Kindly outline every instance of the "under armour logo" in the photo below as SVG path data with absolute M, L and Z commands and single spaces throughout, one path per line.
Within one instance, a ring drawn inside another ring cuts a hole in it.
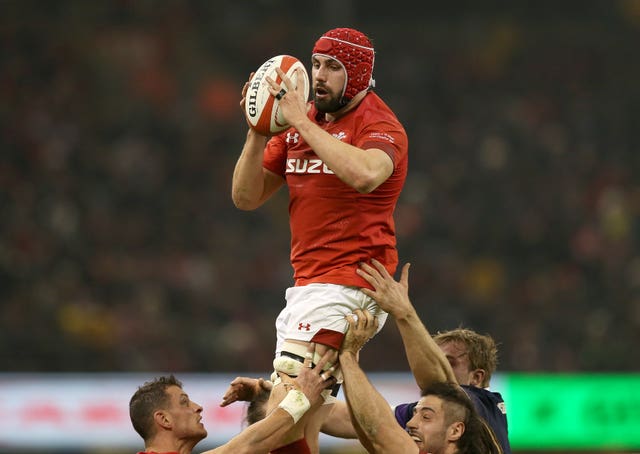
M 300 137 L 299 133 L 295 132 L 296 133 L 288 132 L 286 136 L 286 143 L 298 143 L 299 141 L 299 137 Z
M 298 330 L 301 331 L 303 330 L 310 331 L 310 323 L 302 324 L 304 323 L 299 323 Z

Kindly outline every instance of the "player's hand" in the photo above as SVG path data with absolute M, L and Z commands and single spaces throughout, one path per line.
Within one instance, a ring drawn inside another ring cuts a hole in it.
M 401 277 L 399 281 L 395 281 L 385 268 L 379 261 L 372 259 L 372 266 L 362 262 L 356 272 L 374 287 L 374 291 L 367 288 L 360 289 L 367 295 L 374 299 L 380 308 L 389 313 L 397 319 L 401 318 L 408 313 L 413 312 L 413 308 L 408 295 L 408 284 L 410 263 L 406 263 L 402 268 Z
M 333 375 L 338 367 L 334 364 L 337 360 L 337 351 L 329 348 L 314 367 L 312 362 L 315 355 L 315 344 L 311 342 L 306 352 L 304 363 L 298 375 L 292 382 L 296 388 L 303 392 L 308 398 L 312 405 L 320 401 L 321 392 L 328 388 L 332 387 L 337 381 Z M 283 382 L 291 377 L 282 375 Z
M 240 106 L 242 110 L 243 114 L 245 111 L 246 97 L 250 83 L 250 82 L 253 77 L 255 73 L 251 72 L 248 79 L 243 86 L 241 93 L 241 97 Z
M 269 85 L 269 90 L 272 95 L 277 95 L 283 87 L 286 92 L 280 99 L 279 103 L 282 114 L 288 124 L 295 127 L 299 121 L 307 120 L 307 101 L 308 93 L 304 93 L 304 83 L 300 82 L 295 86 L 293 82 L 278 66 L 275 70 L 283 82 L 282 87 L 271 78 L 267 76 L 265 79 Z M 302 73 L 303 69 L 297 68 L 295 71 L 297 81 L 302 81 L 304 77 Z
M 245 109 L 247 93 L 250 85 L 251 80 L 256 72 L 251 72 L 248 79 L 243 86 L 241 92 L 241 96 L 240 107 L 247 123 L 248 129 L 248 134 L 251 136 L 262 137 L 265 141 L 269 138 L 260 134 L 252 128 L 248 118 L 247 118 Z
M 270 381 L 260 378 L 236 377 L 230 384 L 223 396 L 220 406 L 224 407 L 236 401 L 253 401 L 261 392 L 270 392 L 272 388 L 272 384 Z
M 357 354 L 362 348 L 375 334 L 378 328 L 378 319 L 369 312 L 358 309 L 352 314 L 347 316 L 349 327 L 342 344 L 341 351 Z

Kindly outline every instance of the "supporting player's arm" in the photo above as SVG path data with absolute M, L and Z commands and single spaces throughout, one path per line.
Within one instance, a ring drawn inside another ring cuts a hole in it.
M 254 454 L 260 452 L 267 452 L 302 437 L 305 422 L 310 412 L 319 407 L 321 400 L 321 392 L 329 386 L 335 384 L 335 378 L 327 379 L 321 375 L 322 368 L 333 356 L 333 352 L 328 352 L 318 361 L 317 368 L 305 367 L 310 365 L 314 350 L 314 344 L 310 344 L 308 356 L 305 360 L 305 364 L 297 378 L 293 380 L 283 374 L 282 381 L 274 386 L 272 392 L 282 393 L 284 397 L 278 405 L 266 418 L 251 425 L 223 446 L 207 451 L 202 454 Z
M 227 406 L 237 401 L 245 401 L 250 402 L 257 398 L 262 393 L 267 393 L 271 392 L 273 384 L 269 380 L 265 380 L 262 378 L 236 377 L 230 384 L 223 396 L 220 406 L 223 407 Z
M 363 292 L 374 299 L 381 308 L 393 316 L 402 338 L 409 364 L 415 379 L 421 390 L 436 382 L 457 382 L 455 375 L 447 358 L 435 342 L 416 312 L 408 296 L 409 264 L 405 264 L 402 269 L 400 281 L 395 281 L 380 262 L 372 260 L 373 266 L 362 264 L 357 272 L 373 286 L 375 290 L 363 288 Z
M 386 401 L 370 382 L 365 374 L 359 366 L 357 356 L 360 349 L 377 328 L 377 320 L 367 311 L 358 311 L 354 311 L 358 319 L 348 318 L 349 328 L 344 339 L 339 359 L 344 381 L 344 391 L 352 416 L 352 420 L 360 441 L 370 453 L 392 454 L 399 453 L 412 453 L 417 452 L 417 446 L 404 429 L 397 424 L 394 414 Z
M 208 451 L 202 454 L 246 454 L 258 452 L 266 452 L 279 446 L 284 443 L 285 436 L 295 424 L 293 417 L 289 412 L 281 408 L 278 408 L 263 420 L 256 423 L 248 427 L 226 444 L 218 448 Z M 303 413 L 308 410 L 309 403 L 302 393 L 296 395 L 292 394 L 291 400 L 298 403 L 298 410 Z M 295 393 L 295 391 L 291 391 L 288 393 Z
M 267 404 L 266 399 L 262 402 L 257 402 L 264 393 L 269 393 L 272 387 L 272 383 L 262 378 L 238 377 L 231 382 L 224 395 L 220 406 L 224 407 L 238 401 L 245 401 L 250 402 L 265 408 L 258 413 L 263 413 L 266 409 Z M 324 419 L 321 428 L 321 432 L 334 437 L 348 439 L 356 439 L 357 435 L 351 421 L 349 411 L 346 402 L 337 400 L 334 404 L 330 406 L 329 414 Z
M 352 422 L 347 403 L 343 401 L 337 401 L 330 407 L 332 407 L 328 416 L 323 422 L 321 429 L 322 433 L 338 438 L 349 439 L 354 439 L 358 438 L 358 434 L 356 432 Z

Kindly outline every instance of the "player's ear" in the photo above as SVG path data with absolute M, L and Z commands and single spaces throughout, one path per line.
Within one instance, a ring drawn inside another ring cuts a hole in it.
M 461 421 L 456 421 L 449 426 L 447 430 L 447 436 L 448 440 L 455 442 L 461 438 L 465 431 L 465 424 Z
M 162 410 L 156 410 L 153 415 L 154 420 L 157 425 L 162 428 L 169 431 L 172 427 L 172 422 L 171 417 L 166 411 Z
M 476 369 L 471 372 L 470 385 L 471 385 L 482 388 L 485 378 L 486 371 L 483 369 Z

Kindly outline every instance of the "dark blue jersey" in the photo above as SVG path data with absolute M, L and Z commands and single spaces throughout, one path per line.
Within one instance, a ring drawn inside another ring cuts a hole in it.
M 461 386 L 473 402 L 478 414 L 484 419 L 494 432 L 502 448 L 504 454 L 511 454 L 510 444 L 508 438 L 508 428 L 505 404 L 500 393 L 494 392 L 473 386 L 461 385 Z M 395 407 L 395 416 L 399 424 L 405 429 L 408 422 L 413 416 L 414 409 L 417 402 L 400 404 Z

